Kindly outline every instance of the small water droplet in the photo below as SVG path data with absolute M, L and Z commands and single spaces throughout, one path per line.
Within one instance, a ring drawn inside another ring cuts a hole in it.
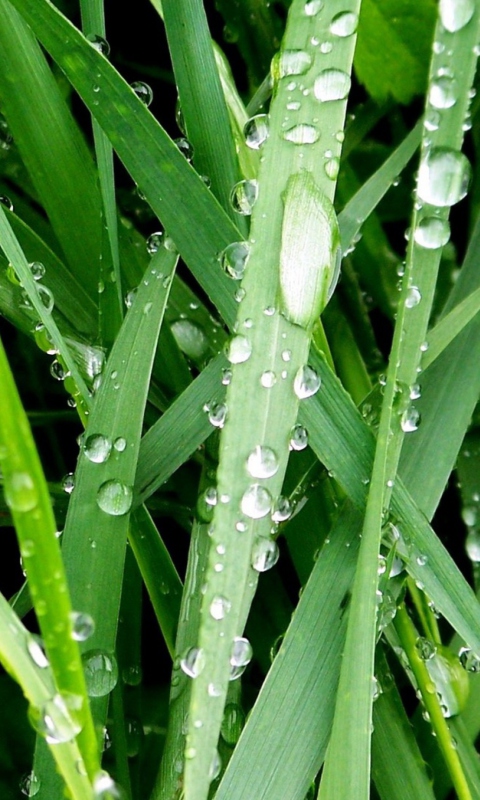
M 301 123 L 283 131 L 282 136 L 284 139 L 296 145 L 306 145 L 313 144 L 319 140 L 320 136 L 320 132 L 315 126 L 305 123 Z
M 416 286 L 409 287 L 405 301 L 406 308 L 411 309 L 415 307 L 420 303 L 421 299 L 421 294 L 419 290 Z
M 429 151 L 420 164 L 417 187 L 419 197 L 424 201 L 434 206 L 445 207 L 453 205 L 465 197 L 468 191 L 471 175 L 471 167 L 467 158 L 460 152 L 450 148 L 442 147 L 436 147 Z
M 146 248 L 149 255 L 153 255 L 157 253 L 163 245 L 164 241 L 164 231 L 158 231 L 153 233 L 147 238 L 146 243 Z
M 454 106 L 456 102 L 458 94 L 458 86 L 456 81 L 450 74 L 441 74 L 434 77 L 430 85 L 428 98 L 430 103 L 433 108 L 442 110 L 450 108 Z
M 32 769 L 32 771 L 23 776 L 20 782 L 20 789 L 23 795 L 29 797 L 33 797 L 37 795 L 40 789 L 41 785 L 41 781 L 35 774 Z
M 445 29 L 451 33 L 454 33 L 462 29 L 465 25 L 469 23 L 473 16 L 475 9 L 475 4 L 474 0 L 440 0 L 440 4 L 439 9 L 441 22 Z
M 75 486 L 74 475 L 73 473 L 67 473 L 62 480 L 62 487 L 63 491 L 70 495 L 73 491 Z
M 317 15 L 320 11 L 323 8 L 324 4 L 323 0 L 307 0 L 304 6 L 304 12 L 306 16 L 312 17 Z
M 460 662 L 464 668 L 469 672 L 476 673 L 480 672 L 480 657 L 473 651 L 468 647 L 462 647 L 459 651 L 459 658 Z
M 188 676 L 194 679 L 200 675 L 205 666 L 205 655 L 203 649 L 196 647 L 189 647 L 180 659 L 180 666 L 183 672 Z
M 308 446 L 308 433 L 306 429 L 300 424 L 296 424 L 293 428 L 291 433 L 290 442 L 290 449 L 298 451 L 303 450 Z
M 250 148 L 256 150 L 260 149 L 267 139 L 269 135 L 269 118 L 268 114 L 259 114 L 249 119 L 244 126 L 243 132 L 245 137 L 246 145 Z
M 29 473 L 21 471 L 16 471 L 11 474 L 9 480 L 4 483 L 4 494 L 6 503 L 12 511 L 19 512 L 27 512 L 32 510 L 38 505 L 38 493 L 34 481 Z
M 465 548 L 468 556 L 471 561 L 475 564 L 480 563 L 480 531 L 474 529 L 469 532 L 466 538 L 465 544 Z
M 98 490 L 97 495 L 97 504 L 105 513 L 115 516 L 121 516 L 129 512 L 132 504 L 133 496 L 132 487 L 128 486 L 117 479 L 110 479 L 102 484 Z
M 279 496 L 274 505 L 271 517 L 273 522 L 278 523 L 284 522 L 290 518 L 293 512 L 293 508 L 291 503 L 287 496 Z
M 86 438 L 82 446 L 83 452 L 88 460 L 95 463 L 105 463 L 108 459 L 110 455 L 112 447 L 111 439 L 101 434 L 92 434 Z
M 61 362 L 55 359 L 52 362 L 50 366 L 50 373 L 52 377 L 59 381 L 63 381 L 68 376 L 68 372 L 61 363 Z
M 312 367 L 305 365 L 298 370 L 294 380 L 294 392 L 299 399 L 306 399 L 316 394 L 319 389 L 321 384 L 321 380 L 318 374 Z
M 42 639 L 38 635 L 32 634 L 27 641 L 27 650 L 33 662 L 41 669 L 43 669 L 49 666 L 49 661 L 45 653 Z
M 322 102 L 336 101 L 345 99 L 348 95 L 351 85 L 351 80 L 349 75 L 345 72 L 341 70 L 333 68 L 329 68 L 322 71 L 315 80 L 314 85 L 314 94 L 317 99 Z
M 236 280 L 242 280 L 250 253 L 250 246 L 248 242 L 244 241 L 242 242 L 235 242 L 227 246 L 220 256 L 221 264 L 224 271 L 231 277 Z
M 310 68 L 312 64 L 312 59 L 309 53 L 303 50 L 293 50 L 291 49 L 282 51 L 275 56 L 272 63 L 272 71 L 273 75 L 282 78 L 289 76 L 305 74 Z
M 75 721 L 71 717 L 67 703 L 67 698 L 58 693 L 39 707 L 30 706 L 28 713 L 31 724 L 37 732 L 46 739 L 47 743 L 52 744 L 59 744 L 71 741 L 81 731 L 81 726 Z
M 220 428 L 224 426 L 227 414 L 227 406 L 223 403 L 211 402 L 208 406 L 207 410 L 209 422 L 215 427 Z
M 93 800 L 124 800 L 125 796 L 123 792 L 120 788 L 106 772 L 103 772 L 95 778 L 93 785 Z
M 251 561 L 253 569 L 259 572 L 264 572 L 272 568 L 277 563 L 279 556 L 279 550 L 278 546 L 274 540 L 263 537 L 257 537 L 252 548 L 252 559 Z
M 447 244 L 450 238 L 450 226 L 448 220 L 444 220 L 436 217 L 424 217 L 416 228 L 414 234 L 414 239 L 419 245 L 428 249 L 436 249 Z
M 209 768 L 209 777 L 210 781 L 216 780 L 220 774 L 222 765 L 222 762 L 219 754 L 217 750 L 216 750 Z
M 242 180 L 233 187 L 230 197 L 233 210 L 244 216 L 248 216 L 252 214 L 253 208 L 258 196 L 258 182 L 255 180 Z
M 109 694 L 115 688 L 118 678 L 118 667 L 114 654 L 98 649 L 93 649 L 83 653 L 82 658 L 88 695 L 91 697 L 103 697 Z
M 272 498 L 270 492 L 262 485 L 255 483 L 250 486 L 245 492 L 241 501 L 241 511 L 248 517 L 254 519 L 258 519 L 262 518 L 270 513 L 272 506 Z
M 14 208 L 13 204 L 11 200 L 8 196 L 4 195 L 0 195 L 0 204 L 5 207 L 8 211 L 13 212 Z
M 247 459 L 246 465 L 247 471 L 251 477 L 263 479 L 271 477 L 277 473 L 279 465 L 276 453 L 269 447 L 258 445 L 250 454 Z
M 262 373 L 260 380 L 261 385 L 265 388 L 272 388 L 275 384 L 277 380 L 275 372 L 269 370 Z
M 216 620 L 220 620 L 224 619 L 229 612 L 231 608 L 231 602 L 226 598 L 217 594 L 211 601 L 209 609 L 211 617 Z
M 418 654 L 423 661 L 426 661 L 431 659 L 436 655 L 437 649 L 434 643 L 424 637 L 418 637 L 415 644 Z
M 221 735 L 225 742 L 231 746 L 235 745 L 239 738 L 245 722 L 245 716 L 241 706 L 235 703 L 230 703 L 225 706 L 221 729 Z
M 419 554 L 416 558 L 417 565 L 423 567 L 421 566 L 425 566 L 428 562 L 428 556 L 425 554 Z
M 30 270 L 35 281 L 40 281 L 45 275 L 46 270 L 44 265 L 40 262 L 35 261 L 29 264 Z
M 336 180 L 338 176 L 340 167 L 340 161 L 338 157 L 334 157 L 329 159 L 325 162 L 324 167 L 325 173 L 330 180 Z
M 358 16 L 354 12 L 346 11 L 338 13 L 334 16 L 330 25 L 330 32 L 334 35 L 343 38 L 351 36 L 356 32 L 358 24 Z
M 173 321 L 171 325 L 171 330 L 180 349 L 186 355 L 193 360 L 199 360 L 208 352 L 209 343 L 208 339 L 202 327 L 188 318 Z
M 77 641 L 83 642 L 93 635 L 95 628 L 95 624 L 93 618 L 87 613 L 73 611 L 70 616 L 72 624 L 72 638 Z
M 100 53 L 104 56 L 108 57 L 110 53 L 110 46 L 108 42 L 101 36 L 97 34 L 89 34 L 85 37 L 93 47 Z
M 222 384 L 224 385 L 228 385 L 231 383 L 232 375 L 232 370 L 227 368 L 223 368 L 225 369 L 222 369 Z
M 123 437 L 118 437 L 114 440 L 113 445 L 114 449 L 118 452 L 122 452 L 126 449 L 127 443 L 125 438 Z
M 140 81 L 136 81 L 131 84 L 131 88 L 144 105 L 148 107 L 151 103 L 153 99 L 153 92 L 150 86 L 144 82 Z
M 179 150 L 185 158 L 189 163 L 193 160 L 194 154 L 194 149 L 191 143 L 184 137 L 174 139 L 174 142 Z
M 233 364 L 239 364 L 248 360 L 252 352 L 252 346 L 250 341 L 245 336 L 239 335 L 235 335 L 227 344 L 225 351 L 227 359 Z
M 420 423 L 420 414 L 418 410 L 414 407 L 410 407 L 402 414 L 401 419 L 401 427 L 405 433 L 417 431 Z

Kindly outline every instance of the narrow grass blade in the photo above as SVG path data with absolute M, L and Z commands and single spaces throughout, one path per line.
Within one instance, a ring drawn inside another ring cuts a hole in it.
M 86 144 L 61 93 L 60 89 L 32 32 L 8 0 L 0 0 L 0 39 L 1 43 L 0 76 L 2 108 L 42 205 L 47 213 L 71 270 L 94 296 L 98 281 L 99 256 L 101 251 L 101 208 L 93 163 Z M 38 101 L 40 97 L 48 113 L 41 113 Z
M 422 359 L 422 368 L 427 369 L 476 316 L 480 310 L 480 288 L 469 295 L 445 316 L 429 331 L 428 338 L 428 349 Z
M 20 685 L 28 701 L 33 709 L 51 709 L 54 713 L 56 707 L 58 715 L 57 722 L 61 720 L 65 731 L 68 718 L 60 705 L 51 707 L 53 697 L 58 697 L 52 670 L 47 663 L 41 662 L 37 664 L 31 653 L 38 653 L 39 647 L 37 642 L 21 623 L 3 596 L 0 594 L 0 659 L 4 667 Z M 82 775 L 77 766 L 81 763 L 81 755 L 76 740 L 72 738 L 72 741 L 52 744 L 50 750 L 74 800 L 90 800 L 93 792 L 87 775 Z
M 47 485 L 29 425 L 9 367 L 3 347 L 0 342 L 0 380 L 2 387 L 2 399 L 0 421 L 0 452 L 5 496 L 12 515 L 38 621 L 58 692 L 66 698 L 78 698 L 74 713 L 79 727 L 72 728 L 71 739 L 79 732 L 79 742 L 88 775 L 92 779 L 98 768 L 97 743 L 89 708 L 85 681 L 81 665 L 79 648 L 74 633 L 74 621 L 59 544 L 56 534 L 56 526 Z

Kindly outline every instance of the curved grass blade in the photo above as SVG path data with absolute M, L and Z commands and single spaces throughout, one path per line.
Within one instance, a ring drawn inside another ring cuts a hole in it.
M 0 342 L 0 375 L 2 387 L 2 399 L 0 421 L 0 451 L 5 497 L 13 518 L 33 603 L 58 692 L 66 698 L 76 698 L 75 715 L 79 726 L 72 729 L 71 739 L 77 734 L 87 773 L 92 779 L 99 768 L 96 737 L 90 712 L 78 645 L 74 638 L 72 610 L 60 548 L 56 533 L 56 526 L 47 485 L 29 425 L 10 370 L 3 347 Z
M 477 289 L 460 302 L 433 327 L 428 333 L 428 349 L 422 357 L 422 368 L 426 369 L 433 363 L 476 316 L 480 310 L 480 289 Z

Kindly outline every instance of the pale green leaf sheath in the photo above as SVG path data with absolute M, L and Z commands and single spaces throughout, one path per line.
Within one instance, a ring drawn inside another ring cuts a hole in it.
M 358 9 L 357 4 L 331 3 L 326 11 L 317 1 L 292 3 L 284 45 L 271 67 L 275 84 L 269 123 L 271 132 L 263 148 L 258 184 L 237 187 L 236 205 L 243 212 L 258 192 L 253 212 L 248 261 L 242 285 L 235 334 L 227 350 L 233 373 L 228 387 L 217 477 L 217 503 L 211 529 L 209 564 L 206 575 L 192 689 L 185 760 L 184 789 L 186 800 L 199 800 L 207 795 L 231 669 L 232 648 L 235 637 L 241 636 L 258 577 L 278 556 L 270 531 L 286 511 L 279 498 L 289 453 L 289 445 L 301 400 L 310 397 L 320 388 L 317 375 L 307 364 L 312 326 L 325 304 L 335 280 L 339 236 L 332 204 L 339 162 Z M 320 51 L 319 42 L 327 43 Z

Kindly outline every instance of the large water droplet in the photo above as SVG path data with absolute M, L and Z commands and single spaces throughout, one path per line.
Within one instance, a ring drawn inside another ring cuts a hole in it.
M 220 428 L 224 426 L 227 414 L 227 406 L 223 403 L 212 402 L 208 404 L 207 410 L 209 422 L 215 427 Z
M 29 797 L 33 797 L 37 795 L 39 791 L 41 786 L 41 780 L 37 777 L 33 771 L 23 776 L 20 782 L 20 789 L 23 795 Z
M 298 424 L 293 427 L 291 434 L 290 443 L 290 449 L 298 451 L 305 449 L 308 445 L 308 432 L 302 425 Z
M 434 217 L 424 217 L 416 228 L 414 234 L 414 239 L 419 245 L 428 249 L 436 249 L 447 244 L 450 238 L 450 226 L 448 221 Z
M 410 309 L 416 307 L 420 303 L 421 299 L 421 294 L 417 286 L 410 286 L 408 289 L 406 298 L 405 303 L 406 308 Z
M 245 492 L 241 501 L 241 511 L 248 517 L 254 519 L 258 519 L 262 518 L 270 513 L 272 505 L 272 498 L 270 492 L 263 486 L 259 484 L 252 484 Z
M 220 257 L 222 267 L 227 274 L 236 280 L 242 280 L 250 253 L 250 247 L 249 242 L 235 242 L 229 245 L 223 252 Z
M 351 86 L 351 80 L 349 75 L 340 69 L 330 68 L 322 71 L 315 80 L 314 85 L 314 94 L 317 99 L 323 102 L 342 100 L 347 97 Z
M 292 514 L 293 510 L 292 505 L 290 501 L 287 497 L 283 496 L 279 496 L 275 503 L 272 514 L 272 520 L 276 523 L 284 522 L 290 518 Z
M 128 486 L 117 479 L 112 479 L 103 483 L 98 490 L 97 495 L 97 503 L 100 508 L 109 515 L 118 516 L 126 514 L 130 509 L 132 504 L 133 494 L 132 487 Z
M 46 270 L 44 265 L 40 262 L 34 262 L 29 263 L 30 270 L 35 281 L 40 281 L 45 275 Z
M 279 465 L 276 453 L 269 447 L 258 445 L 250 454 L 247 459 L 246 465 L 248 473 L 255 478 L 269 478 L 277 473 Z
M 193 160 L 194 154 L 194 149 L 191 143 L 184 137 L 174 139 L 176 146 L 189 163 Z
M 235 667 L 245 667 L 250 663 L 253 652 L 251 645 L 248 639 L 243 637 L 236 637 L 233 642 L 230 659 L 230 664 Z
M 89 34 L 85 37 L 93 47 L 100 53 L 104 56 L 108 57 L 110 53 L 110 46 L 108 42 L 104 38 L 97 34 Z
M 230 197 L 233 210 L 244 216 L 248 216 L 252 214 L 253 208 L 258 196 L 258 182 L 255 180 L 242 180 L 233 187 Z
M 210 604 L 210 608 L 209 608 L 211 617 L 216 620 L 222 620 L 227 615 L 231 608 L 231 602 L 226 598 L 222 596 L 217 595 L 213 599 Z
M 27 647 L 28 652 L 32 660 L 36 665 L 38 667 L 42 669 L 49 666 L 49 662 L 44 650 L 42 638 L 32 633 L 32 636 L 28 638 Z
M 353 35 L 357 29 L 358 23 L 358 16 L 354 12 L 346 11 L 338 13 L 334 16 L 330 25 L 330 31 L 333 35 L 344 38 Z
M 440 0 L 440 4 L 439 8 L 441 21 L 445 29 L 451 33 L 454 33 L 462 29 L 471 20 L 475 10 L 475 0 Z
M 239 738 L 245 722 L 245 716 L 241 706 L 235 703 L 230 703 L 226 705 L 222 722 L 221 731 L 221 735 L 225 742 L 231 746 L 235 745 Z
M 324 4 L 323 0 L 307 0 L 304 6 L 304 11 L 305 15 L 310 17 L 315 16 L 319 13 L 322 8 L 323 8 Z
M 468 647 L 462 647 L 459 651 L 459 656 L 460 662 L 465 669 L 470 672 L 475 673 L 480 672 L 480 657 L 473 651 Z
M 201 648 L 195 647 L 191 647 L 182 655 L 180 662 L 180 666 L 183 672 L 188 676 L 192 678 L 198 677 L 204 668 L 205 664 L 205 657 L 204 652 Z
M 435 644 L 431 641 L 423 637 L 418 637 L 415 644 L 417 652 L 422 660 L 425 661 L 429 660 L 434 657 L 436 653 L 436 649 Z
M 264 572 L 272 568 L 277 563 L 279 556 L 279 551 L 278 546 L 274 540 L 263 537 L 257 537 L 252 549 L 252 558 L 251 562 L 254 569 L 259 572 Z
M 306 399 L 316 394 L 320 387 L 321 383 L 320 377 L 312 367 L 305 365 L 298 370 L 294 380 L 294 392 L 299 399 Z
M 430 87 L 428 98 L 431 105 L 437 109 L 447 109 L 452 107 L 456 102 L 458 94 L 458 86 L 456 81 L 451 75 L 439 75 L 432 80 Z
M 30 511 L 36 507 L 38 503 L 38 495 L 36 487 L 30 474 L 26 472 L 17 471 L 12 474 L 9 481 L 4 484 L 4 494 L 6 503 L 12 511 L 19 512 L 26 512 Z
M 402 430 L 406 433 L 415 431 L 418 429 L 420 422 L 420 414 L 418 410 L 413 407 L 409 407 L 403 414 L 401 418 L 401 426 Z
M 89 697 L 102 697 L 107 695 L 115 688 L 118 678 L 118 667 L 114 654 L 98 649 L 94 649 L 88 651 L 82 655 L 87 690 Z
M 248 360 L 252 352 L 252 346 L 250 341 L 245 337 L 241 335 L 235 335 L 227 344 L 225 351 L 227 359 L 233 364 L 239 364 Z
M 73 611 L 70 616 L 72 624 L 72 638 L 77 641 L 84 642 L 93 635 L 95 628 L 95 623 L 92 617 L 87 613 Z
M 93 434 L 88 436 L 83 444 L 83 451 L 88 460 L 95 463 L 103 463 L 107 461 L 110 455 L 112 447 L 111 439 L 101 434 Z
M 301 123 L 283 131 L 282 136 L 285 140 L 289 141 L 297 145 L 303 145 L 314 144 L 320 137 L 320 132 L 315 126 L 305 123 Z
M 312 62 L 312 58 L 308 52 L 301 50 L 285 50 L 274 57 L 272 71 L 275 76 L 277 74 L 281 78 L 288 76 L 305 74 L 310 69 Z
M 44 737 L 49 744 L 59 744 L 71 741 L 81 731 L 81 726 L 71 717 L 65 698 L 58 693 L 40 707 L 30 707 L 28 712 L 30 721 L 37 733 Z
M 106 772 L 103 772 L 95 778 L 93 785 L 93 800 L 124 800 L 125 796 L 123 791 L 120 788 Z
M 244 127 L 244 133 L 246 144 L 249 148 L 256 150 L 260 149 L 269 136 L 269 116 L 266 114 L 259 114 L 249 119 Z
M 432 149 L 421 162 L 418 175 L 417 191 L 419 196 L 422 200 L 435 206 L 445 207 L 450 206 L 460 201 L 467 194 L 471 176 L 471 167 L 467 158 L 460 152 L 450 148 L 438 147 Z
M 153 92 L 150 86 L 144 82 L 140 81 L 131 83 L 131 88 L 144 105 L 148 107 L 151 103 L 153 99 Z

